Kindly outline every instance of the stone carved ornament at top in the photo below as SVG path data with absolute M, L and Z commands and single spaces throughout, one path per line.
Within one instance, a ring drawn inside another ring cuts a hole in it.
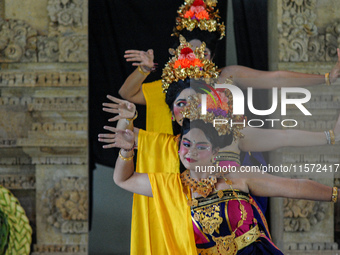
M 285 198 L 284 201 L 284 232 L 306 232 L 310 231 L 312 226 L 323 220 L 325 217 L 325 208 L 326 204 L 321 202 L 304 200 L 289 199 Z
M 327 26 L 325 30 L 325 34 L 320 34 L 315 24 L 317 17 L 314 11 L 316 4 L 316 0 L 282 0 L 282 20 L 278 23 L 279 37 L 279 60 L 283 62 L 296 62 L 319 61 L 336 61 L 337 54 L 336 49 L 340 43 L 340 25 L 339 21 Z
M 0 62 L 37 62 L 36 44 L 37 38 L 37 31 L 23 21 L 21 20 L 6 20 L 0 19 Z
M 83 0 L 49 0 L 47 8 L 49 16 L 53 24 L 54 25 L 58 26 L 71 27 L 81 27 L 83 26 L 82 22 L 83 10 Z

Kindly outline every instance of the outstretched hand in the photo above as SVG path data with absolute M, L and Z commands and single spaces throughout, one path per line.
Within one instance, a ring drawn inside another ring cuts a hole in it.
M 119 99 L 115 97 L 108 95 L 107 94 L 107 98 L 111 100 L 114 103 L 103 103 L 102 105 L 104 106 L 103 111 L 111 113 L 119 114 L 118 115 L 108 120 L 110 122 L 116 121 L 120 119 L 131 119 L 135 116 L 136 110 L 136 106 L 132 103 L 128 101 Z
M 152 71 L 151 70 L 154 66 L 154 54 L 152 49 L 149 49 L 148 51 L 130 50 L 125 51 L 125 53 L 124 58 L 125 58 L 127 62 L 133 62 L 132 65 L 135 66 L 140 66 L 145 68 L 147 72 L 148 71 Z
M 124 149 L 128 150 L 132 148 L 134 145 L 134 135 L 133 131 L 126 129 L 127 130 L 122 130 L 112 127 L 108 126 L 104 126 L 104 129 L 112 132 L 114 133 L 102 133 L 98 135 L 98 141 L 101 142 L 108 143 L 102 147 L 106 149 L 109 148 L 113 148 L 115 147 Z
M 338 60 L 336 64 L 333 68 L 330 73 L 330 82 L 333 83 L 335 82 L 340 75 L 340 49 L 338 48 L 337 47 L 337 52 Z

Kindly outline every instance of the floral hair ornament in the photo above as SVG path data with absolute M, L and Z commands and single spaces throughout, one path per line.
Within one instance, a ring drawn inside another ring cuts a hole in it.
M 188 78 L 192 78 L 197 80 L 202 79 L 209 84 L 213 84 L 218 77 L 219 73 L 214 63 L 204 58 L 205 45 L 204 41 L 199 48 L 196 48 L 194 52 L 190 43 L 186 42 L 185 38 L 180 35 L 180 46 L 175 50 L 170 49 L 174 56 L 170 59 L 163 69 L 162 78 L 162 84 L 163 92 L 166 93 L 171 83 Z
M 178 13 L 179 15 L 176 19 L 176 25 L 174 29 L 174 35 L 178 36 L 183 29 L 188 29 L 186 30 L 191 31 L 196 28 L 197 28 L 211 32 L 215 32 L 216 31 L 220 33 L 220 40 L 225 36 L 225 26 L 223 22 L 221 23 L 219 22 L 220 18 L 218 8 L 215 12 L 214 7 L 216 7 L 217 0 L 206 0 L 205 2 L 202 0 L 185 0 L 185 3 L 179 8 Z
M 220 136 L 228 134 L 232 134 L 235 140 L 245 136 L 240 132 L 243 128 L 246 121 L 246 117 L 242 115 L 233 115 L 233 100 L 231 92 L 227 89 L 217 89 L 216 92 L 221 100 L 216 100 L 214 93 L 206 94 L 206 110 L 207 108 L 206 114 L 202 114 L 202 94 L 196 94 L 189 97 L 187 104 L 182 112 L 181 112 L 184 118 L 188 118 L 190 120 L 202 120 L 206 123 L 211 123 L 217 131 Z

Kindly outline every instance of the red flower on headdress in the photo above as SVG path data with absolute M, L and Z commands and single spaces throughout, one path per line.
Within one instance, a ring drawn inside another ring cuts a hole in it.
M 193 53 L 193 50 L 191 48 L 187 47 L 186 47 L 181 50 L 181 54 L 186 55 L 190 53 Z
M 203 63 L 201 62 L 202 61 L 196 58 L 193 62 L 193 66 L 196 66 L 203 67 Z
M 177 61 L 175 61 L 174 66 L 174 68 L 179 68 L 179 67 L 183 68 L 187 68 L 191 66 L 197 66 L 202 67 L 203 65 L 201 61 L 197 58 L 196 57 L 192 49 L 188 47 L 186 47 L 181 50 L 181 51 Z
M 203 0 L 195 0 L 192 5 L 193 6 L 205 6 L 205 2 L 204 4 Z
M 208 12 L 205 9 L 205 3 L 202 1 L 204 0 L 195 0 L 191 6 L 189 10 L 187 10 L 184 14 L 184 18 L 189 18 L 199 20 L 203 19 L 210 20 Z
M 209 13 L 208 15 L 207 11 L 204 10 L 200 12 L 195 14 L 195 17 L 200 20 L 203 19 L 209 20 Z
M 205 10 L 204 6 L 191 6 L 190 9 L 191 12 L 196 13 L 196 14 L 201 12 Z
M 184 18 L 190 18 L 194 16 L 194 12 L 190 10 L 189 10 L 184 14 Z

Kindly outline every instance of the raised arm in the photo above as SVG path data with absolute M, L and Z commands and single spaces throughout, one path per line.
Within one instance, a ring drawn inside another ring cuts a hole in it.
M 135 143 L 137 146 L 138 142 L 138 133 L 139 129 L 135 128 L 134 129 L 133 121 L 138 117 L 138 113 L 134 104 L 128 101 L 119 99 L 115 97 L 108 95 L 107 94 L 107 98 L 112 102 L 107 103 L 103 103 L 103 111 L 110 113 L 117 114 L 115 117 L 109 119 L 108 121 L 111 122 L 118 121 L 116 127 L 117 129 L 124 130 L 128 129 L 134 131 L 135 133 Z M 106 126 L 105 125 L 104 130 Z
M 294 72 L 290 71 L 261 71 L 253 69 L 247 67 L 234 65 L 222 68 L 221 74 L 218 82 L 224 82 L 228 78 L 232 78 L 235 84 L 244 90 L 248 87 L 252 87 L 258 89 L 269 89 L 273 87 L 297 87 L 312 86 L 316 85 L 325 84 L 327 79 L 325 75 L 310 74 Z M 340 48 L 337 49 L 338 60 L 337 62 L 329 74 L 329 80 L 330 84 L 336 81 L 340 74 Z
M 154 57 L 153 50 L 149 49 L 147 52 L 135 50 L 129 50 L 125 51 L 125 57 L 127 62 L 133 62 L 132 65 L 137 67 L 135 71 L 130 74 L 118 92 L 121 97 L 131 102 L 138 104 L 146 105 L 146 101 L 143 92 L 142 88 L 142 84 L 154 66 L 154 61 L 153 63 Z
M 103 133 L 98 135 L 98 141 L 103 142 L 108 144 L 103 146 L 104 149 L 117 147 L 121 149 L 119 153 L 119 156 L 116 161 L 115 170 L 113 175 L 113 179 L 116 184 L 120 187 L 128 191 L 139 194 L 152 197 L 152 191 L 150 182 L 147 174 L 139 173 L 134 172 L 134 165 L 133 161 L 134 153 L 134 132 L 128 129 L 122 130 L 110 126 L 106 126 L 103 128 L 111 133 Z
M 302 199 L 320 201 L 332 201 L 333 188 L 319 183 L 311 180 L 303 179 L 292 179 L 275 176 L 271 174 L 265 173 L 257 173 L 251 174 L 247 173 L 249 177 L 246 180 L 249 190 L 252 194 L 257 196 L 274 197 L 282 197 L 298 199 Z
M 242 132 L 245 136 L 245 137 L 239 140 L 239 149 L 243 151 L 268 151 L 277 149 L 283 147 L 290 147 L 288 146 L 297 147 L 316 146 L 325 145 L 328 143 L 326 134 L 323 132 L 313 132 L 298 130 L 286 130 L 266 129 L 246 127 Z M 334 141 L 336 142 L 340 141 L 340 115 L 339 117 L 333 131 L 334 133 Z

